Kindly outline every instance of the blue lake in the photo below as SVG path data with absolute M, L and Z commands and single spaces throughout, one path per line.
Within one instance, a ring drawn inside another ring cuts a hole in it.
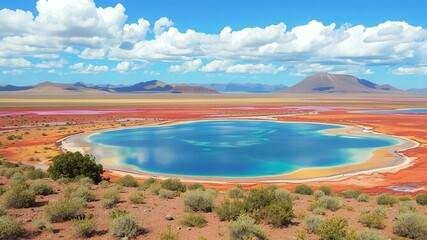
M 374 149 L 398 144 L 400 140 L 390 137 L 342 135 L 328 134 L 323 130 L 343 128 L 337 125 L 305 123 L 284 123 L 268 121 L 249 121 L 245 120 L 227 121 L 201 121 L 164 126 L 131 128 L 101 132 L 88 137 L 94 152 L 100 152 L 104 149 L 108 152 L 113 152 L 123 164 L 135 166 L 141 171 L 159 174 L 165 174 L 195 176 L 228 177 L 251 177 L 277 175 L 294 171 L 301 168 L 324 167 L 358 163 L 367 160 Z

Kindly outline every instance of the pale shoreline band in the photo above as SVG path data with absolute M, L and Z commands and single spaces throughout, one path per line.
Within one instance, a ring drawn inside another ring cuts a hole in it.
M 399 139 L 403 142 L 402 144 L 376 149 L 370 158 L 360 163 L 328 167 L 304 168 L 288 173 L 272 176 L 248 177 L 214 177 L 161 174 L 144 172 L 134 166 L 121 163 L 119 168 L 115 159 L 102 159 L 98 161 L 103 164 L 105 168 L 115 175 L 121 176 L 127 174 L 131 174 L 137 177 L 155 177 L 161 179 L 172 177 L 179 177 L 184 181 L 194 181 L 210 183 L 250 182 L 279 183 L 292 183 L 335 180 L 344 179 L 353 176 L 378 172 L 382 173 L 391 172 L 395 172 L 410 166 L 414 159 L 405 156 L 400 152 L 420 146 L 418 142 L 403 137 L 388 135 L 372 131 L 371 128 L 359 125 L 345 125 L 315 122 L 307 122 L 313 124 L 324 124 L 341 126 L 344 128 L 327 130 L 328 133 L 339 134 L 347 134 L 363 136 L 369 135 L 380 136 L 385 136 Z M 83 138 L 101 132 L 112 130 L 117 130 L 122 128 L 116 128 L 112 129 L 104 129 L 72 135 L 62 139 L 58 140 L 63 151 L 79 151 L 83 153 L 87 153 L 91 150 L 90 146 L 85 145 L 80 142 L 70 141 L 70 138 Z M 142 125 L 126 128 L 130 128 L 171 125 L 196 121 L 165 121 L 163 122 L 158 122 L 154 125 Z M 272 121 L 271 118 L 266 117 L 264 120 Z M 214 120 L 231 120 L 229 119 L 211 119 Z M 259 115 L 255 120 L 260 120 Z M 275 121 L 284 123 L 287 121 Z M 251 117 L 246 119 L 253 120 Z M 300 124 L 305 122 L 296 122 Z

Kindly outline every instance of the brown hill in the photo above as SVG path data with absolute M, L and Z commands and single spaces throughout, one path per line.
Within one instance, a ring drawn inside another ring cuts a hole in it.
M 104 93 L 104 91 L 82 87 L 80 86 L 76 86 L 72 84 L 62 83 L 54 83 L 46 81 L 33 86 L 33 88 L 25 90 L 19 91 L 21 92 L 34 93 Z
M 278 92 L 293 93 L 395 93 L 404 92 L 404 91 L 393 87 L 390 85 L 379 85 L 364 79 L 360 79 L 356 77 L 348 75 L 327 73 L 321 73 L 307 77 L 303 80 L 295 85 L 286 89 L 281 90 Z

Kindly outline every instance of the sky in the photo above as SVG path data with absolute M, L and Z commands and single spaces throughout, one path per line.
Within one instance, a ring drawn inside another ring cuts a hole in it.
M 131 84 L 155 79 L 170 83 L 222 83 L 235 82 L 239 83 L 254 82 L 259 83 L 293 85 L 307 76 L 321 72 L 353 75 L 380 84 L 389 84 L 401 88 L 427 88 L 427 19 L 425 15 L 427 1 L 415 0 L 361 0 L 357 1 L 319 0 L 166 0 L 0 0 L 0 85 L 30 85 L 45 81 L 126 84 Z

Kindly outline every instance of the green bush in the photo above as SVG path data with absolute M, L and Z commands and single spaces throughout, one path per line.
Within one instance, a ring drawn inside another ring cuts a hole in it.
M 425 215 L 417 213 L 411 212 L 406 212 L 398 215 L 395 222 L 394 229 L 395 232 L 398 236 L 405 237 L 412 239 L 423 240 L 427 239 L 427 220 Z
M 362 193 L 356 198 L 358 202 L 369 202 L 369 195 L 365 193 Z
M 416 212 L 417 210 L 417 203 L 412 201 L 403 201 L 405 202 L 401 202 L 401 204 L 400 213 L 407 212 Z
M 94 183 L 94 182 L 91 178 L 82 176 L 79 176 L 75 178 L 79 181 L 76 181 L 80 184 L 78 185 L 84 186 L 90 189 L 90 188 Z
M 215 198 L 218 194 L 218 190 L 217 190 L 213 188 L 208 188 L 210 189 L 206 189 L 205 192 L 211 195 Z
M 243 203 L 245 211 L 252 217 L 258 221 L 264 219 L 265 215 L 265 208 L 269 205 L 273 203 L 277 202 L 276 195 L 275 197 L 275 192 L 269 190 L 265 188 L 251 188 L 247 193 L 247 194 L 244 199 Z
M 416 202 L 420 205 L 427 205 L 427 193 L 422 193 L 424 194 L 418 194 L 416 197 Z
M 86 201 L 87 202 L 95 201 L 96 197 L 96 196 L 88 187 L 84 186 L 68 186 L 64 191 L 64 197 L 67 198 L 80 198 Z
M 194 190 L 198 189 L 205 190 L 204 186 L 202 185 L 204 184 L 198 183 L 194 183 L 190 185 L 186 188 L 189 190 Z
M 230 234 L 230 240 L 238 240 L 253 239 L 264 240 L 268 239 L 267 235 L 262 231 L 261 227 L 255 224 L 255 220 L 249 217 L 249 216 L 244 215 L 239 217 L 236 221 L 233 221 L 229 223 L 228 227 Z
M 116 184 L 126 187 L 138 187 L 139 185 L 138 183 L 133 176 L 129 175 L 126 175 L 124 176 L 118 180 L 117 180 Z
M 56 201 L 50 203 L 45 207 L 44 212 L 45 218 L 50 222 L 62 222 L 78 218 L 83 216 L 84 207 L 84 203 L 81 199 L 73 198 L 63 198 Z
M 46 177 L 46 173 L 43 170 L 39 169 L 31 169 L 25 172 L 27 173 L 25 175 L 27 179 L 35 180 L 36 179 L 41 179 Z
M 228 197 L 233 198 L 243 198 L 244 194 L 244 193 L 243 189 L 239 186 L 236 186 L 234 187 L 227 192 Z
M 160 240 L 178 240 L 179 238 L 177 233 L 172 230 L 170 224 L 165 231 L 160 234 Z
M 112 219 L 114 219 L 120 217 L 124 215 L 128 214 L 130 213 L 126 210 L 117 208 L 114 208 L 109 214 L 109 218 Z
M 386 194 L 381 194 L 377 196 L 376 200 L 378 205 L 388 205 L 392 206 L 398 202 L 398 199 L 390 195 L 385 193 Z
M 358 190 L 344 190 L 341 194 L 344 198 L 351 199 L 356 199 L 361 193 L 362 195 L 362 191 Z
M 320 226 L 324 223 L 324 219 L 318 216 L 313 215 L 309 215 L 304 218 L 304 228 L 306 229 L 308 233 L 316 233 L 316 235 L 319 231 Z
M 411 198 L 404 196 L 398 198 L 400 202 L 401 201 L 402 202 L 407 201 L 411 201 Z
M 384 222 L 387 217 L 387 213 L 385 208 L 381 207 L 377 207 L 373 209 L 366 211 L 361 214 L 360 219 L 361 223 L 365 226 L 371 228 L 381 229 L 385 227 L 385 226 Z
M 327 210 L 335 211 L 341 208 L 343 204 L 342 204 L 341 200 L 337 197 L 325 196 L 323 196 L 318 199 L 318 206 L 322 208 L 329 209 Z
M 186 190 L 186 186 L 177 178 L 169 178 L 161 182 L 161 186 L 164 190 L 165 189 L 173 191 L 185 192 Z
M 174 198 L 175 194 L 175 192 L 167 189 L 160 189 L 159 193 L 157 194 L 162 198 L 166 199 L 170 199 Z
M 187 227 L 200 227 L 198 228 L 204 227 L 207 223 L 206 219 L 205 219 L 204 215 L 203 215 L 199 213 L 190 213 L 186 215 L 181 217 L 179 220 L 181 224 Z
M 131 193 L 128 197 L 129 201 L 134 204 L 138 204 L 143 203 L 144 194 L 142 192 L 138 191 L 135 191 Z
M 104 208 L 111 208 L 115 206 L 120 200 L 120 193 L 118 189 L 119 188 L 110 188 L 112 189 L 107 189 L 103 194 L 101 200 L 101 206 Z
M 294 192 L 299 194 L 306 195 L 312 195 L 313 193 L 313 192 L 312 188 L 304 184 L 301 184 L 296 186 Z
M 321 207 L 315 207 L 313 210 L 313 214 L 318 215 L 325 215 L 326 213 L 326 209 Z
M 293 198 L 292 192 L 291 194 L 288 190 L 282 189 L 277 189 L 274 191 L 275 197 L 276 199 L 284 201 L 290 201 L 290 202 L 292 201 L 294 197 Z
M 139 224 L 134 216 L 129 214 L 127 214 L 116 218 L 112 220 L 110 231 L 114 237 L 125 237 L 132 238 L 138 236 L 141 232 L 141 228 Z
M 4 173 L 4 176 L 8 179 L 10 179 L 15 173 L 19 172 L 19 170 L 14 168 L 10 169 L 6 169 Z
M 60 178 L 55 181 L 57 182 L 61 185 L 66 185 L 72 182 L 72 179 L 70 178 Z
M 103 180 L 97 184 L 102 188 L 108 188 L 110 186 L 110 182 L 106 180 Z
M 141 190 L 145 190 L 147 189 L 153 184 L 158 182 L 155 178 L 151 177 L 145 180 L 144 181 L 139 187 Z
M 24 230 L 21 223 L 17 221 L 14 217 L 10 216 L 0 216 L 0 240 L 11 240 L 20 238 L 20 237 L 24 231 Z
M 322 240 L 346 240 L 347 238 L 347 233 L 348 223 L 347 219 L 346 219 L 342 217 L 331 217 L 333 218 L 326 219 L 323 224 L 319 226 L 318 231 L 319 235 L 320 235 Z
M 293 212 L 293 207 L 291 202 L 287 201 L 278 201 L 269 205 L 265 208 L 265 218 L 269 224 L 273 225 L 275 227 L 285 227 L 289 226 L 292 222 L 293 218 L 295 218 L 295 216 Z
M 221 202 L 219 206 L 214 209 L 216 214 L 217 214 L 221 221 L 226 221 L 237 220 L 238 217 L 244 212 L 244 208 L 243 203 L 239 201 L 235 201 L 231 202 L 230 200 L 226 199 L 225 200 Z
M 150 192 L 156 195 L 159 195 L 160 190 L 162 189 L 161 184 L 156 182 L 156 183 L 151 184 L 149 188 L 148 188 Z
M 97 223 L 94 218 L 83 218 L 85 219 L 81 219 L 74 221 L 74 228 L 75 234 L 79 237 L 84 238 L 88 238 L 94 235 L 96 231 L 97 225 Z
M 13 185 L 3 194 L 3 203 L 6 208 L 27 208 L 33 206 L 35 203 L 35 199 L 36 195 L 33 191 L 29 189 L 28 185 L 24 182 L 20 182 Z
M 52 159 L 52 163 L 49 167 L 48 172 L 52 179 L 56 180 L 57 179 L 65 177 L 66 178 L 74 178 L 78 176 L 85 176 L 90 178 L 97 184 L 102 180 L 103 168 L 102 164 L 97 164 L 93 156 L 87 155 L 83 155 L 79 152 L 67 152 L 56 156 Z
M 43 180 L 37 180 L 33 182 L 32 182 L 30 186 L 30 190 L 34 192 L 35 194 L 44 196 L 49 195 L 54 193 L 54 190 L 52 186 L 45 181 Z
M 321 197 L 326 196 L 326 194 L 321 190 L 316 190 L 313 195 L 314 195 L 315 198 L 318 199 Z
M 214 199 L 212 195 L 204 191 L 200 190 L 192 190 L 194 191 L 189 191 L 184 194 L 183 198 L 186 209 L 187 209 L 191 211 L 202 211 L 209 212 L 213 209 L 214 205 L 213 201 Z
M 330 196 L 334 194 L 334 193 L 331 187 L 322 185 L 322 186 L 319 187 L 319 191 L 320 190 L 326 195 Z
M 4 206 L 0 205 L 0 216 L 6 215 L 6 211 Z
M 384 240 L 388 239 L 379 232 L 379 231 L 371 229 L 364 229 L 359 233 L 357 235 L 357 240 Z

